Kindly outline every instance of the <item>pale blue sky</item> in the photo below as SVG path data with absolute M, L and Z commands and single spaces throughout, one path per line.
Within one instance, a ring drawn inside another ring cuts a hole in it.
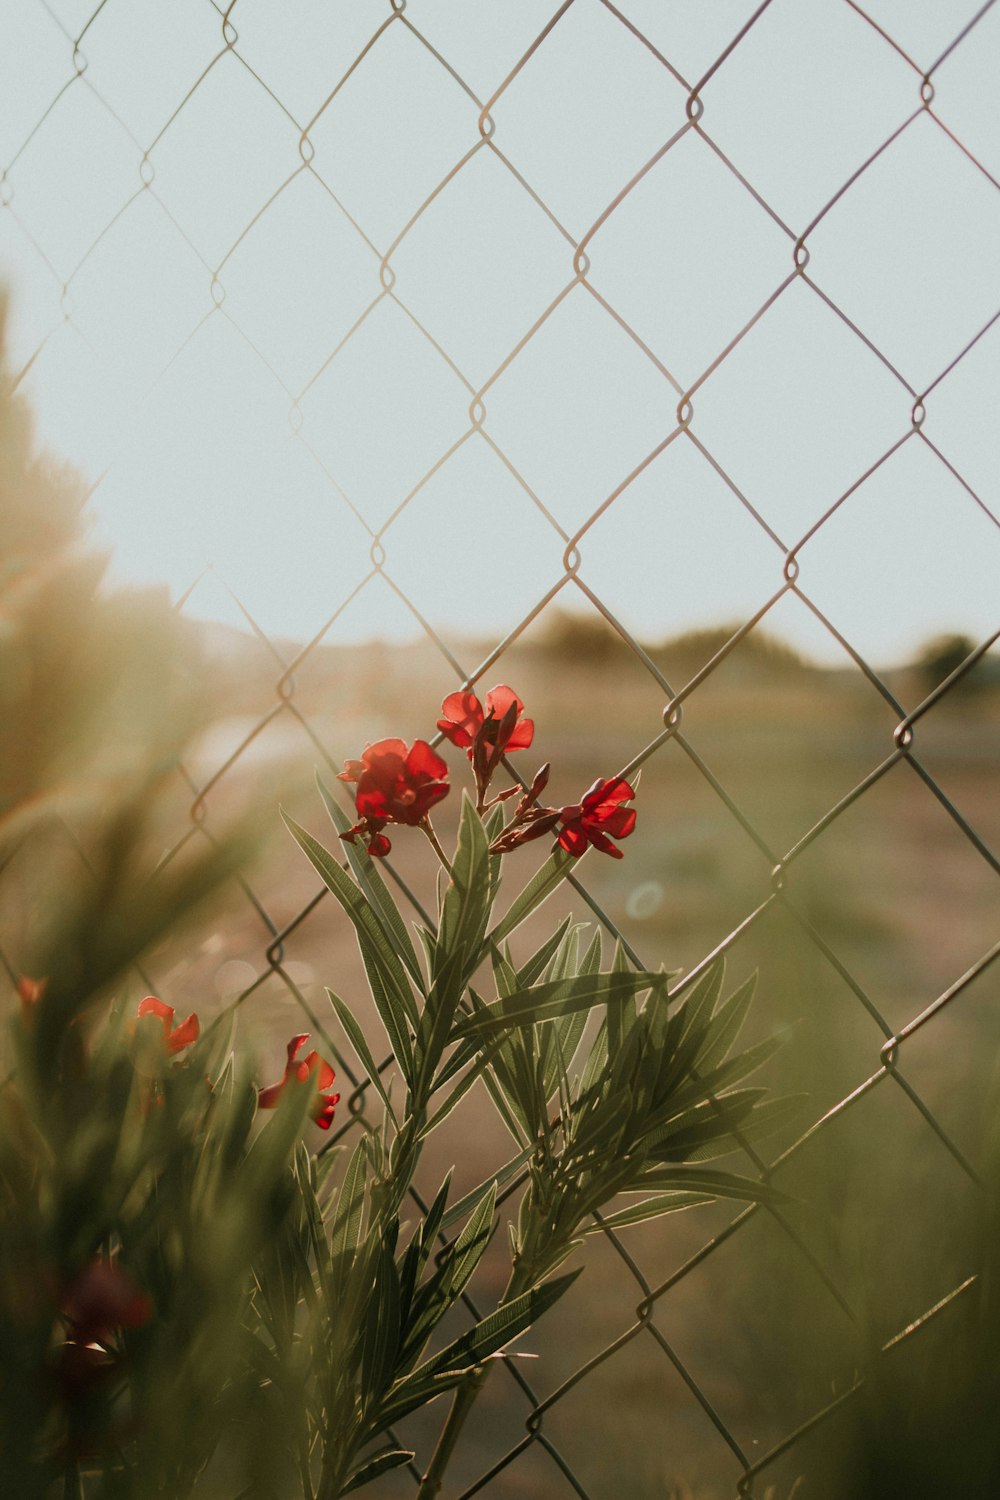
M 559 8 L 552 0 L 409 0 L 401 16 L 381 0 L 236 0 L 236 53 L 223 54 L 221 11 L 207 0 L 3 0 L 0 19 L 0 267 L 13 292 L 11 352 L 35 409 L 41 438 L 94 482 L 95 536 L 114 547 L 117 579 L 166 582 L 177 596 L 212 562 L 191 611 L 233 619 L 226 581 L 271 633 L 309 638 L 349 598 L 328 639 L 402 638 L 419 628 L 389 585 L 370 574 L 373 541 L 390 580 L 445 634 L 502 637 L 562 577 L 565 542 L 579 531 L 579 576 L 628 628 L 650 640 L 697 625 L 746 620 L 782 586 L 784 555 L 889 448 L 912 435 L 798 552 L 801 587 L 866 657 L 891 663 L 935 631 L 961 628 L 982 639 L 999 626 L 1000 531 L 982 506 L 1000 513 L 1000 321 L 929 394 L 921 437 L 911 429 L 912 392 L 922 393 L 1000 309 L 1000 188 L 1000 112 L 1000 3 L 993 6 L 933 74 L 935 114 L 979 160 L 981 171 L 924 111 L 808 234 L 809 277 L 884 355 L 895 375 L 799 276 L 714 372 L 704 373 L 793 270 L 793 245 L 853 172 L 920 106 L 920 78 L 978 10 L 967 0 L 873 0 L 863 8 L 916 63 L 916 70 L 845 0 L 774 0 L 703 88 L 701 129 L 686 131 L 601 222 L 629 182 L 685 124 L 688 93 L 755 10 L 744 0 L 620 0 L 574 0 L 492 107 L 492 145 L 482 144 L 478 113 Z M 769 622 L 814 655 L 836 660 L 836 650 L 799 601 L 786 597 Z M 696 387 L 690 426 L 646 463 L 677 428 L 678 388 Z M 452 178 L 404 235 L 410 218 L 451 172 Z M 327 97 L 373 37 L 375 41 L 330 103 Z M 724 164 L 722 152 L 768 205 L 766 210 Z M 577 282 L 573 256 L 582 241 L 590 265 Z M 587 604 L 571 581 L 559 601 Z M 731 491 L 707 452 L 767 526 Z

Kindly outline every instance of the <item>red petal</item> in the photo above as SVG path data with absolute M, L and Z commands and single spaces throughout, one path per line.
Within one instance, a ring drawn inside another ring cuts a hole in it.
M 168 1038 L 168 1045 L 171 1051 L 178 1051 L 196 1041 L 200 1031 L 200 1023 L 197 1015 L 193 1013 L 171 1032 Z
M 316 1068 L 317 1069 L 321 1061 L 320 1056 L 314 1048 L 301 1060 L 295 1065 L 294 1072 L 297 1081 L 305 1083 Z
M 608 780 L 597 780 L 581 800 L 587 813 L 592 813 L 603 805 L 619 803 L 633 799 L 635 794 L 630 785 L 620 778 Z
M 470 691 L 452 693 L 446 697 L 441 706 L 442 716 L 452 724 L 472 733 L 482 724 L 484 717 L 483 708 L 475 694 Z
M 378 785 L 373 781 L 371 772 L 366 772 L 365 776 L 359 784 L 356 799 L 356 808 L 361 817 L 367 819 L 381 819 L 386 822 L 391 816 L 389 798 L 386 789 Z
M 446 719 L 438 719 L 437 724 L 438 729 L 458 748 L 466 748 L 472 744 L 472 737 L 465 727 L 454 723 Z
M 262 1109 L 268 1109 L 276 1107 L 285 1083 L 284 1079 L 278 1083 L 262 1089 L 258 1092 L 258 1107 Z
M 321 1128 L 325 1130 L 329 1129 L 333 1121 L 335 1108 L 340 1098 L 339 1094 L 323 1095 L 321 1103 L 321 1107 L 314 1116 L 315 1123 Z
M 531 719 L 523 719 L 515 727 L 506 744 L 506 750 L 512 750 L 529 747 L 533 741 L 534 723 Z
M 389 853 L 391 848 L 391 843 L 388 837 L 382 833 L 378 833 L 373 837 L 371 841 L 367 846 L 367 852 L 374 857 L 383 857 Z
M 588 830 L 588 836 L 592 845 L 600 851 L 617 859 L 623 858 L 623 852 L 604 834 L 595 830 Z
M 408 779 L 420 778 L 426 780 L 439 781 L 447 777 L 448 769 L 446 762 L 434 752 L 426 741 L 418 739 L 414 743 L 406 758 L 406 772 Z
M 487 713 L 492 712 L 497 721 L 502 719 L 512 703 L 516 704 L 518 715 L 522 714 L 524 706 L 518 695 L 507 685 L 497 685 L 486 694 L 486 707 Z
M 169 1027 L 175 1013 L 174 1008 L 170 1006 L 153 996 L 147 996 L 139 1004 L 137 1012 L 138 1017 L 154 1015 L 163 1021 L 165 1030 Z
M 293 1064 L 297 1054 L 309 1038 L 309 1033 L 296 1035 L 292 1037 L 287 1045 L 287 1057 L 289 1065 Z
M 338 779 L 342 779 L 346 782 L 357 782 L 366 769 L 364 762 L 359 760 L 352 760 L 350 759 L 345 762 L 344 770 L 338 774 Z
M 619 839 L 626 837 L 633 831 L 636 819 L 636 810 L 620 805 L 616 805 L 608 809 L 601 811 L 599 816 L 588 815 L 586 822 L 598 825 L 606 834 Z
M 321 1092 L 328 1090 L 335 1078 L 335 1071 L 331 1064 L 325 1059 L 319 1059 L 319 1067 L 318 1076 L 316 1081 L 317 1089 Z
M 446 796 L 450 790 L 450 785 L 446 782 L 435 781 L 426 783 L 420 788 L 413 804 L 405 810 L 406 816 L 400 816 L 399 821 L 405 822 L 413 826 L 420 822 L 429 810 Z
M 362 753 L 362 762 L 370 769 L 388 758 L 396 758 L 403 762 L 406 757 L 406 745 L 402 739 L 392 737 L 384 739 L 374 743 L 366 745 Z
M 588 844 L 587 836 L 579 826 L 571 825 L 563 827 L 558 836 L 558 842 L 564 849 L 574 857 L 578 857 L 584 853 Z

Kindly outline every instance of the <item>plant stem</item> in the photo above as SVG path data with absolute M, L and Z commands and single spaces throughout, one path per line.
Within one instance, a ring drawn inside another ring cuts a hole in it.
M 465 1423 L 485 1383 L 492 1363 L 475 1367 L 456 1390 L 452 1405 L 427 1470 L 422 1479 L 415 1500 L 434 1500 L 440 1491 L 446 1469 Z M 498 1306 L 503 1306 L 531 1287 L 534 1280 L 531 1270 L 522 1262 L 515 1264 Z
M 432 1500 L 439 1494 L 445 1471 L 469 1413 L 476 1401 L 488 1373 L 488 1365 L 481 1365 L 470 1373 L 456 1391 L 448 1417 L 442 1430 L 429 1466 L 421 1481 L 417 1494 L 417 1500 Z
M 419 825 L 425 833 L 444 868 L 450 877 L 452 876 L 452 867 L 432 827 L 429 817 L 425 817 Z

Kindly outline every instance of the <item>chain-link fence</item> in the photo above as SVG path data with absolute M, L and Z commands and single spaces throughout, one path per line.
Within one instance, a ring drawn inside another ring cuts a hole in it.
M 761 1025 L 787 1033 L 775 1083 L 806 1094 L 802 1132 L 774 1157 L 749 1156 L 790 1201 L 603 1240 L 590 1253 L 587 1315 L 553 1316 L 537 1386 L 529 1363 L 506 1361 L 510 1392 L 492 1395 L 487 1437 L 464 1461 L 461 1494 L 789 1495 L 817 1461 L 815 1439 L 862 1399 L 872 1370 L 953 1317 L 975 1281 L 954 1228 L 978 1199 L 976 1097 L 990 1078 L 998 930 L 996 629 L 999 148 L 991 93 L 1000 55 L 1000 6 L 817 3 L 447 6 L 430 0 L 332 7 L 28 0 L 4 21 L 9 79 L 0 191 L 24 387 L 40 411 L 82 409 L 95 499 L 176 569 L 188 561 L 168 527 L 181 488 L 198 488 L 196 516 L 177 527 L 211 558 L 180 607 L 210 616 L 230 599 L 249 634 L 224 639 L 227 712 L 187 767 L 188 837 L 210 836 L 231 788 L 273 754 L 295 800 L 303 757 L 335 768 L 377 732 L 420 734 L 453 687 L 511 680 L 551 732 L 546 748 L 567 776 L 644 772 L 638 807 L 651 852 L 569 881 L 572 899 L 635 953 L 685 963 L 681 995 L 718 953 L 761 973 Z M 295 855 L 275 848 L 242 879 L 241 912 L 187 972 L 150 970 L 150 985 L 192 987 L 214 974 L 262 1016 L 299 1006 L 324 1030 L 311 990 L 353 961 Z M 369 1093 L 330 1036 L 351 1095 L 341 1134 L 365 1125 Z M 897 663 L 945 623 L 956 638 L 905 671 Z M 235 347 L 251 399 L 225 392 Z M 270 512 L 230 509 L 259 482 Z M 420 877 L 402 855 L 396 878 L 421 901 Z M 109 384 L 86 388 L 90 359 L 113 366 Z M 275 612 L 274 596 L 302 596 L 313 611 Z

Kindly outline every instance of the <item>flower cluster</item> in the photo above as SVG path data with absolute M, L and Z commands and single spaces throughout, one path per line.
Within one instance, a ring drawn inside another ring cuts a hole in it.
M 360 760 L 348 760 L 338 779 L 356 784 L 357 823 L 340 836 L 351 843 L 362 838 L 370 855 L 381 857 L 388 853 L 392 845 L 383 830 L 390 823 L 421 827 L 433 839 L 428 813 L 449 791 L 447 766 L 426 741 L 416 740 L 409 749 L 401 739 L 386 739 L 366 746 Z M 625 805 L 636 796 L 633 787 L 621 777 L 598 778 L 578 802 L 557 808 L 538 805 L 551 769 L 546 763 L 520 798 L 512 817 L 490 847 L 493 854 L 503 854 L 552 832 L 561 848 L 576 858 L 591 846 L 614 858 L 623 858 L 616 843 L 634 831 L 636 810 Z M 524 703 L 509 686 L 500 684 L 485 694 L 485 704 L 471 691 L 454 692 L 444 699 L 437 727 L 451 743 L 467 752 L 476 781 L 477 809 L 480 813 L 519 794 L 516 785 L 486 800 L 493 776 L 507 752 L 529 748 L 534 738 L 534 721 L 524 717 Z
M 485 708 L 474 694 L 467 691 L 450 694 L 442 704 L 442 716 L 436 727 L 457 747 L 466 749 L 476 778 L 479 812 L 486 807 L 486 794 L 492 777 L 506 752 L 530 747 L 534 734 L 534 722 L 523 717 L 523 702 L 507 685 L 498 685 L 486 694 Z
M 273 1109 L 289 1081 L 305 1082 L 315 1074 L 316 1102 L 312 1117 L 322 1129 L 330 1129 L 340 1094 L 328 1092 L 336 1076 L 333 1066 L 313 1049 L 302 1059 L 298 1055 L 309 1038 L 309 1033 L 293 1036 L 287 1045 L 287 1059 L 284 1073 L 280 1081 L 258 1090 L 258 1108 Z M 138 1004 L 137 1021 L 151 1016 L 162 1024 L 162 1045 L 167 1054 L 173 1056 L 194 1043 L 200 1035 L 199 1017 L 193 1013 L 177 1026 L 173 1025 L 175 1009 L 154 996 L 147 996 Z M 155 1093 L 147 1097 L 147 1104 L 155 1102 L 162 1103 L 162 1097 Z

